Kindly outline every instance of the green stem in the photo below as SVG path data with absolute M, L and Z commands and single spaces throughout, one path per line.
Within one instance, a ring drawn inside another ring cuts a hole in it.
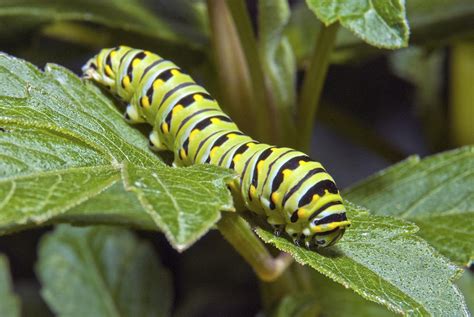
M 330 62 L 330 57 L 335 41 L 339 25 L 336 23 L 322 28 L 318 36 L 316 44 L 311 58 L 309 67 L 305 75 L 299 101 L 298 126 L 301 132 L 299 142 L 299 148 L 307 152 L 309 148 L 311 138 L 315 115 L 318 105 Z
M 450 102 L 451 140 L 454 145 L 458 146 L 474 144 L 474 129 L 473 125 L 474 113 L 474 93 L 472 80 L 474 71 L 474 44 L 469 42 L 460 42 L 453 46 L 451 57 L 451 63 Z
M 257 42 L 253 30 L 250 18 L 244 1 L 240 0 L 228 0 L 227 3 L 233 18 L 240 40 L 241 45 L 246 58 L 254 93 L 254 101 L 252 106 L 253 110 L 253 115 L 256 120 L 258 137 L 263 141 L 268 142 L 273 142 L 274 131 L 273 110 L 267 100 L 265 82 L 265 77 L 260 63 L 260 59 Z
M 225 1 L 217 0 L 208 0 L 207 4 L 209 20 L 211 31 L 211 36 L 213 59 L 215 63 L 218 76 L 219 96 L 219 101 L 223 104 L 224 108 L 244 132 L 251 134 L 256 134 L 256 124 L 248 118 L 252 111 L 252 102 L 254 99 L 254 94 L 249 71 L 237 31 L 231 15 Z
M 241 217 L 235 213 L 224 213 L 217 226 L 221 233 L 225 238 L 241 255 L 252 267 L 258 276 L 263 281 L 272 281 L 278 278 L 292 262 L 292 258 L 289 254 L 283 253 L 274 258 L 259 238 L 254 233 L 249 224 Z

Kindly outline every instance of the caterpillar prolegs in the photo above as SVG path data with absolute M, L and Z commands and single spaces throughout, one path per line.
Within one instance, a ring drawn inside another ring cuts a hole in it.
M 157 150 L 169 150 L 175 153 L 174 163 L 178 166 L 205 163 L 217 165 L 235 170 L 240 177 L 230 186 L 234 196 L 240 197 L 245 208 L 265 217 L 267 222 L 273 226 L 277 235 L 285 231 L 297 245 L 303 245 L 309 248 L 330 246 L 340 239 L 350 223 L 347 219 L 342 199 L 334 181 L 319 162 L 313 161 L 304 153 L 288 148 L 271 146 L 254 140 L 240 131 L 236 125 L 220 108 L 218 104 L 204 88 L 194 82 L 192 78 L 173 63 L 147 51 L 122 46 L 102 50 L 83 67 L 84 77 L 91 79 L 106 87 L 128 105 L 124 117 L 131 122 L 146 122 L 154 126 L 150 136 L 150 144 Z

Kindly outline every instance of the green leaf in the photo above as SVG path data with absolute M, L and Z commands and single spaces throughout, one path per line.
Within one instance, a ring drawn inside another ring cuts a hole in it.
M 442 253 L 461 264 L 466 264 L 474 255 L 474 147 L 470 146 L 431 156 L 422 160 L 418 157 L 411 157 L 404 161 L 378 173 L 348 190 L 345 194 L 346 198 L 372 210 L 376 214 L 394 216 L 404 218 L 414 222 L 421 228 L 419 235 L 429 242 Z
M 124 186 L 123 182 L 117 182 L 93 198 L 88 200 L 81 204 L 70 209 L 65 213 L 57 216 L 55 219 L 59 222 L 64 222 L 78 224 L 119 224 L 130 227 L 149 230 L 156 230 L 156 225 L 152 218 L 145 212 L 138 199 L 135 193 L 126 190 Z
M 56 314 L 64 316 L 169 316 L 172 298 L 172 288 L 170 274 L 161 265 L 151 246 L 146 242 L 137 240 L 128 230 L 106 227 L 99 227 L 77 228 L 63 225 L 41 240 L 37 270 L 43 288 L 41 292 L 48 305 Z
M 126 168 L 125 181 L 127 189 L 136 193 L 138 198 L 149 214 L 162 230 L 175 248 L 181 251 L 189 246 L 205 233 L 220 219 L 220 210 L 234 210 L 232 198 L 224 183 L 229 180 L 235 175 L 230 170 L 208 165 L 198 165 L 193 167 L 174 169 L 160 169 Z M 212 196 L 212 202 L 208 198 Z
M 409 30 L 405 10 L 405 1 L 401 0 L 354 0 L 346 1 L 342 0 L 332 1 L 326 0 L 322 1 L 314 0 L 306 0 L 307 5 L 314 13 L 325 25 L 329 25 L 338 21 L 345 27 L 352 31 L 356 35 L 366 42 L 377 47 L 394 49 L 406 46 L 408 45 Z
M 18 297 L 12 292 L 12 284 L 9 269 L 8 260 L 4 255 L 0 254 L 0 316 L 7 317 L 13 317 L 20 316 L 20 301 Z
M 88 0 L 77 0 L 72 2 L 67 0 L 0 0 L 0 18 L 7 21 L 21 21 L 23 27 L 28 29 L 48 22 L 69 21 L 91 22 L 96 24 L 126 32 L 149 36 L 158 39 L 176 42 L 183 42 L 187 40 L 182 35 L 189 35 L 189 39 L 193 38 L 202 42 L 203 38 L 203 31 L 199 24 L 191 6 L 182 1 L 174 1 L 171 5 L 173 9 L 165 9 L 171 4 L 155 4 L 156 14 L 152 13 L 150 7 L 144 6 L 142 1 L 133 0 L 129 1 L 113 0 L 92 1 Z M 184 15 L 187 20 L 178 20 L 174 16 Z M 13 31 L 22 31 L 16 22 Z M 1 33 L 8 33 L 9 22 Z
M 282 110 L 294 107 L 295 100 L 296 74 L 296 64 L 295 57 L 287 37 L 283 32 L 290 18 L 290 10 L 287 0 L 281 0 L 275 1 L 269 0 L 259 0 L 258 18 L 259 26 L 259 41 L 262 64 L 266 75 L 269 80 L 270 90 L 272 93 L 274 101 L 277 107 Z
M 136 130 L 127 125 L 109 98 L 92 84 L 83 82 L 70 72 L 56 65 L 47 65 L 44 73 L 27 63 L 6 55 L 0 56 L 0 234 L 28 227 L 58 222 L 123 224 L 145 229 L 162 229 L 175 248 L 182 250 L 208 231 L 220 217 L 220 210 L 232 209 L 231 195 L 223 182 L 233 176 L 232 172 L 213 166 L 186 168 L 171 168 L 165 165 L 148 149 L 147 140 Z M 147 188 L 140 188 L 135 184 L 145 184 Z
M 409 34 L 408 24 L 406 20 L 405 11 L 405 2 L 401 0 L 375 0 L 327 1 L 306 0 L 307 5 L 325 25 L 329 25 L 338 21 L 344 26 L 366 42 L 377 47 L 394 49 L 407 46 Z
M 308 265 L 346 287 L 350 288 L 363 297 L 367 299 L 384 305 L 393 311 L 402 314 L 420 316 L 424 315 L 447 316 L 468 316 L 467 310 L 461 293 L 453 284 L 453 280 L 460 274 L 459 270 L 433 249 L 423 240 L 415 235 L 416 227 L 404 221 L 390 217 L 371 215 L 348 204 L 348 216 L 351 220 L 352 224 L 340 242 L 334 247 L 324 250 L 319 253 L 295 246 L 292 242 L 282 237 L 275 237 L 271 232 L 261 229 L 257 229 L 257 233 L 265 242 L 273 244 L 279 249 L 289 253 L 301 264 Z

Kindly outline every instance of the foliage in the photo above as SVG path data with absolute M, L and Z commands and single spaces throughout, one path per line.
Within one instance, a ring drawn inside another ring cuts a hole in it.
M 121 1 L 0 0 L 0 38 L 7 53 L 0 54 L 0 233 L 4 235 L 60 223 L 88 225 L 80 229 L 63 224 L 41 238 L 36 272 L 41 284 L 41 295 L 51 310 L 58 315 L 167 316 L 173 311 L 193 311 L 177 298 L 173 309 L 173 288 L 170 274 L 160 263 L 150 243 L 115 225 L 162 233 L 175 250 L 184 251 L 216 227 L 259 276 L 273 265 L 282 271 L 289 263 L 269 260 L 278 249 L 287 252 L 298 263 L 290 267 L 275 282 L 261 282 L 262 306 L 267 316 L 332 316 L 437 315 L 466 316 L 470 314 L 461 292 L 454 282 L 461 276 L 461 267 L 474 259 L 473 213 L 474 147 L 468 146 L 422 158 L 413 157 L 379 172 L 344 191 L 352 225 L 338 245 L 318 253 L 298 247 L 284 237 L 277 237 L 255 217 L 226 216 L 235 209 L 225 184 L 236 176 L 230 171 L 205 164 L 181 169 L 168 167 L 165 157 L 149 152 L 143 126 L 135 129 L 124 122 L 114 98 L 90 83 L 82 80 L 63 66 L 47 64 L 43 71 L 15 54 L 37 62 L 58 53 L 47 45 L 37 46 L 40 41 L 58 41 L 73 51 L 74 58 L 83 60 L 95 48 L 123 44 L 154 50 L 186 67 L 215 94 L 242 129 L 260 140 L 308 150 L 330 62 L 350 63 L 385 54 L 390 56 L 394 72 L 416 85 L 417 99 L 430 119 L 435 103 L 437 124 L 443 120 L 442 84 L 438 77 L 445 55 L 438 51 L 433 59 L 423 59 L 425 51 L 472 39 L 474 6 L 470 0 L 433 1 L 417 0 L 407 2 L 399 0 L 303 1 L 295 2 L 258 0 L 254 22 L 243 0 L 128 2 L 124 5 Z M 0 256 L 0 316 L 19 316 L 21 303 L 12 290 L 6 257 Z M 456 113 L 466 113 L 469 90 L 454 90 Z M 454 52 L 454 80 L 470 56 Z M 197 290 L 194 304 L 208 302 L 214 293 Z M 465 294 L 473 287 L 467 272 L 460 282 Z M 220 278 L 237 267 L 219 268 L 209 273 Z M 419 44 L 396 54 L 379 48 L 398 49 L 413 43 Z M 200 256 L 218 261 L 220 251 Z M 463 140 L 473 129 L 463 124 Z M 432 133 L 433 138 L 445 137 L 444 133 Z

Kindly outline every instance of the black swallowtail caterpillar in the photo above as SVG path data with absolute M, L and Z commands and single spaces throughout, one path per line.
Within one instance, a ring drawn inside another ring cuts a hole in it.
M 236 125 L 220 108 L 218 104 L 203 87 L 195 83 L 192 78 L 173 63 L 147 51 L 122 46 L 114 48 L 103 49 L 83 67 L 84 77 L 95 81 L 107 88 L 120 99 L 128 104 L 124 118 L 133 123 L 146 122 L 154 126 L 149 138 L 151 147 L 157 150 L 171 150 L 174 154 L 174 165 L 181 166 L 204 163 L 217 165 L 235 170 L 240 178 L 229 184 L 234 196 L 238 198 L 245 208 L 265 217 L 267 222 L 273 226 L 277 235 L 285 231 L 297 245 L 303 245 L 309 248 L 330 246 L 340 239 L 350 223 L 347 219 L 342 199 L 334 181 L 319 162 L 312 161 L 306 154 L 289 148 L 276 147 L 258 142 L 241 132 Z

